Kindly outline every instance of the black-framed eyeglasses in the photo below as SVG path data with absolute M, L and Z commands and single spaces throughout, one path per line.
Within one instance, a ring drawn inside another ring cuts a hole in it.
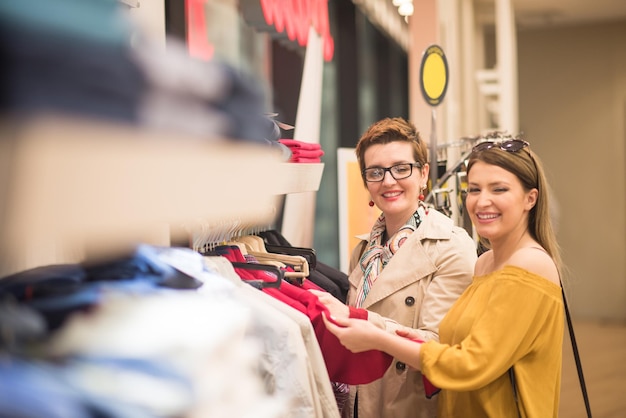
M 521 139 L 508 139 L 510 140 L 496 141 L 487 141 L 481 142 L 476 145 L 472 148 L 472 152 L 478 152 L 487 150 L 495 147 L 501 150 L 509 152 L 517 152 L 524 148 L 529 146 L 529 142 Z
M 403 163 L 394 165 L 390 167 L 374 167 L 365 169 L 362 173 L 366 182 L 380 182 L 384 180 L 386 172 L 389 172 L 395 180 L 399 180 L 410 177 L 412 174 L 413 167 L 421 168 L 422 164 L 418 162 L 413 163 Z

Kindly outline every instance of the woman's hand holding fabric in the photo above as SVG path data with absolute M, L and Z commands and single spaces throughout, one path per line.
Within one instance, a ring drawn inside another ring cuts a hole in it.
M 324 322 L 328 330 L 334 334 L 347 349 L 355 353 L 376 349 L 379 349 L 380 337 L 388 334 L 387 333 L 366 320 L 358 319 L 354 319 L 343 317 L 333 317 L 329 318 L 325 315 L 323 315 Z
M 421 365 L 420 352 L 421 344 L 415 340 L 390 333 L 378 327 L 367 320 L 350 318 L 335 318 L 322 315 L 326 328 L 337 337 L 343 346 L 355 353 L 371 350 L 380 350 L 392 356 L 405 363 L 409 366 L 417 370 L 421 370 Z
M 332 316 L 336 318 L 348 318 L 350 313 L 349 311 L 349 307 L 333 296 L 330 293 L 313 289 L 309 289 L 309 293 L 310 292 L 317 296 L 319 301 L 327 308 Z

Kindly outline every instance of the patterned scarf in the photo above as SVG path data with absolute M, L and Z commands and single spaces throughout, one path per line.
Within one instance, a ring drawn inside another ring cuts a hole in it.
M 370 236 L 368 244 L 363 253 L 360 260 L 360 266 L 363 272 L 364 279 L 357 292 L 355 306 L 361 307 L 378 276 L 382 270 L 387 264 L 391 258 L 418 227 L 424 214 L 421 206 L 409 219 L 406 224 L 383 245 L 382 241 L 386 227 L 386 222 L 384 214 L 381 214 L 373 226 Z

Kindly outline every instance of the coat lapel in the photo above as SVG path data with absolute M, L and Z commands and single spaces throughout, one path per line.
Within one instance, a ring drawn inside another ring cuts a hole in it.
M 362 307 L 366 309 L 402 288 L 427 277 L 434 273 L 438 269 L 428 255 L 422 243 L 424 239 L 438 240 L 443 239 L 450 239 L 452 233 L 453 223 L 451 219 L 436 211 L 430 211 L 428 215 L 423 219 L 422 223 L 390 260 L 379 276 L 366 298 Z M 363 280 L 363 272 L 358 264 L 349 278 L 352 288 L 358 288 L 359 283 Z M 365 234 L 357 237 L 366 241 L 369 239 L 369 235 Z
M 432 261 L 428 256 L 421 242 L 422 237 L 416 232 L 409 237 L 409 238 L 396 253 L 378 277 L 375 283 L 364 302 L 363 307 L 365 309 L 403 288 L 422 279 L 427 277 L 436 271 L 436 267 Z

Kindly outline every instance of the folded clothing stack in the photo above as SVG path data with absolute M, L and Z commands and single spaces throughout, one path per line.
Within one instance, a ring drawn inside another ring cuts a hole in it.
M 279 139 L 278 142 L 288 147 L 292 154 L 289 162 L 302 163 L 320 163 L 324 152 L 321 148 L 320 144 L 304 142 L 299 140 L 291 139 Z

